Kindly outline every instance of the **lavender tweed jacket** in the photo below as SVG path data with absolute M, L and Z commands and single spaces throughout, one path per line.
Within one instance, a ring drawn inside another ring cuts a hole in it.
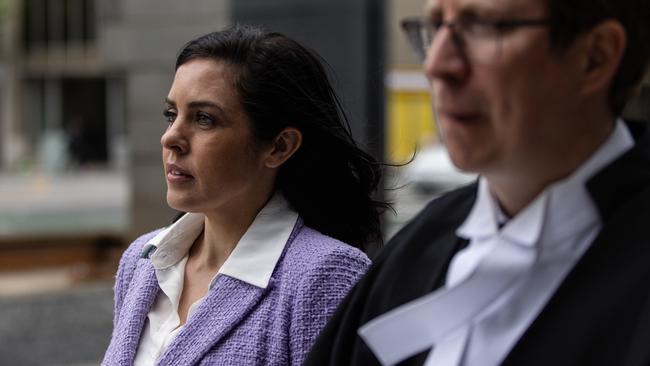
M 259 288 L 221 273 L 204 300 L 177 336 L 158 360 L 158 365 L 301 365 L 316 337 L 339 303 L 369 266 L 369 259 L 360 251 L 307 227 L 298 219 L 266 289 Z M 136 239 L 125 252 L 120 262 L 115 285 L 115 312 L 112 339 L 101 365 L 132 365 L 147 315 L 160 291 L 154 269 L 149 259 L 141 258 L 142 247 L 158 232 L 153 232 Z

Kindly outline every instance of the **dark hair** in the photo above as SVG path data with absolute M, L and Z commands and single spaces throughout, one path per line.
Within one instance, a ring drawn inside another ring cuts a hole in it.
M 579 35 L 603 21 L 610 19 L 618 20 L 626 31 L 627 43 L 621 63 L 610 87 L 609 100 L 612 112 L 616 115 L 620 114 L 647 70 L 650 57 L 650 19 L 649 0 L 547 0 L 548 13 L 551 23 L 551 35 L 554 45 L 561 49 L 567 46 Z
M 254 137 L 258 141 L 271 141 L 284 128 L 290 126 L 299 129 L 303 136 L 302 145 L 294 155 L 279 168 L 276 185 L 307 225 L 327 235 L 361 248 L 381 243 L 379 209 L 388 206 L 383 202 L 374 200 L 372 195 L 381 180 L 381 165 L 371 156 L 358 147 L 352 137 L 348 120 L 330 83 L 323 65 L 324 59 L 283 34 L 267 32 L 257 27 L 237 25 L 225 30 L 204 35 L 187 43 L 178 56 L 175 69 L 193 59 L 213 59 L 236 67 L 235 85 L 243 107 L 251 121 Z

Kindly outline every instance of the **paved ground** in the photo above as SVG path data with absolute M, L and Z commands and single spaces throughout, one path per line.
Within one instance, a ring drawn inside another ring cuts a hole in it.
M 98 365 L 109 341 L 112 327 L 112 284 L 105 282 L 52 292 L 18 296 L 0 296 L 0 365 L 25 366 L 67 366 Z

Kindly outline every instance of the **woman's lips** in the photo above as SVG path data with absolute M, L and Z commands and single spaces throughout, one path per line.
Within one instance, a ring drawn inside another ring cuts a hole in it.
M 166 178 L 168 182 L 173 183 L 178 183 L 189 182 L 195 178 L 184 169 L 174 164 L 167 164 L 166 169 Z

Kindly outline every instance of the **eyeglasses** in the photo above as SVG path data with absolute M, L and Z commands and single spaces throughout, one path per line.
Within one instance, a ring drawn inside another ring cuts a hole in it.
M 550 24 L 548 19 L 524 19 L 502 20 L 489 20 L 474 16 L 462 16 L 454 21 L 435 20 L 423 18 L 408 18 L 402 21 L 401 25 L 421 62 L 425 59 L 427 50 L 431 45 L 437 33 L 444 27 L 448 27 L 451 32 L 452 38 L 456 46 L 471 61 L 482 64 L 492 62 L 497 58 L 500 48 L 500 42 L 503 36 L 521 27 L 529 27 L 546 26 Z

